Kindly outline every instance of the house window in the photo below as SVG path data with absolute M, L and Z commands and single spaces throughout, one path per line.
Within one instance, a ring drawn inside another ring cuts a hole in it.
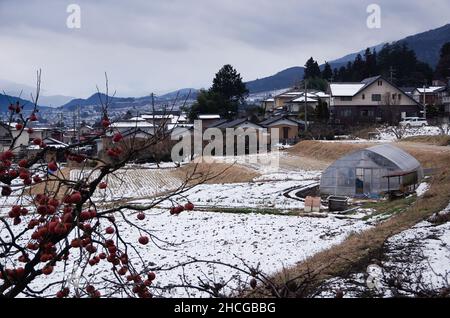
M 352 112 L 351 109 L 343 109 L 345 110 L 341 110 L 341 112 L 340 112 L 342 117 L 350 117 L 352 116 Z
M 342 101 L 352 101 L 352 97 L 346 96 L 342 97 L 339 99 Z
M 378 86 L 382 86 L 383 83 L 380 79 L 378 82 Z
M 360 112 L 361 116 L 362 117 L 374 117 L 374 111 L 372 110 L 363 110 Z
M 375 102 L 381 102 L 381 94 L 372 94 L 372 101 Z
M 400 101 L 402 99 L 402 95 L 400 94 L 398 94 L 398 100 Z
M 365 94 L 362 94 L 362 99 L 365 100 Z
M 395 100 L 396 100 L 396 96 L 398 96 L 396 94 L 392 94 L 392 99 Z

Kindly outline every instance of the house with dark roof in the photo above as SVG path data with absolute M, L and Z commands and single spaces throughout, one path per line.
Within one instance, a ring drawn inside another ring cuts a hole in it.
M 379 123 L 383 122 L 387 123 L 396 124 L 404 117 L 420 117 L 423 106 L 390 81 L 381 76 L 371 77 L 358 83 L 333 83 L 329 84 L 328 92 L 331 96 L 330 100 L 330 118 L 332 122 L 343 124 L 374 123 Z
M 286 116 L 275 116 L 277 117 L 272 117 L 261 122 L 259 124 L 270 131 L 273 129 L 278 129 L 279 137 L 281 143 L 296 143 L 299 139 L 299 133 L 300 129 L 304 130 L 305 122 L 300 120 L 292 119 Z
M 248 119 L 246 118 L 239 118 L 241 119 L 237 119 L 229 121 L 221 121 L 214 125 L 210 126 L 212 128 L 218 128 L 224 130 L 228 128 L 231 128 L 236 129 L 241 128 L 245 130 L 249 128 L 251 128 L 257 130 L 264 129 L 261 125 L 254 123 Z

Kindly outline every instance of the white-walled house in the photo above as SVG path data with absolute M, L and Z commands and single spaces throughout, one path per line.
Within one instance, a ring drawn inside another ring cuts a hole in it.
M 329 85 L 330 101 L 330 115 L 332 122 L 344 124 L 371 123 L 379 122 L 398 123 L 404 117 L 413 117 L 420 116 L 423 106 L 407 94 L 394 84 L 381 76 L 378 76 L 366 79 L 359 83 L 333 83 Z
M 11 133 L 11 135 L 8 131 L 7 126 L 0 125 L 0 143 L 1 151 L 3 151 L 10 147 L 11 143 L 14 138 L 17 138 L 13 152 L 17 154 L 21 149 L 28 146 L 30 141 L 30 136 L 25 130 L 19 137 L 19 131 L 12 124 L 9 130 Z

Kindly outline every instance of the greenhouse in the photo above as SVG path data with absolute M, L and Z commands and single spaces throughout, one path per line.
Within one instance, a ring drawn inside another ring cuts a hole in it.
M 333 195 L 355 197 L 365 197 L 376 198 L 386 194 L 402 194 L 414 191 L 423 178 L 423 171 L 419 162 L 409 154 L 402 150 L 390 144 L 384 144 L 354 152 L 339 159 L 324 171 L 321 178 L 320 189 L 321 195 Z

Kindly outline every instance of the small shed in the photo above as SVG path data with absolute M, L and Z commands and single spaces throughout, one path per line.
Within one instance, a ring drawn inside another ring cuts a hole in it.
M 385 194 L 398 192 L 405 193 L 414 191 L 423 178 L 423 170 L 420 164 L 416 159 L 406 152 L 399 148 L 389 144 L 384 144 L 354 152 L 341 158 L 336 161 L 324 171 L 321 178 L 320 189 L 321 195 L 333 195 L 355 197 L 378 197 Z

